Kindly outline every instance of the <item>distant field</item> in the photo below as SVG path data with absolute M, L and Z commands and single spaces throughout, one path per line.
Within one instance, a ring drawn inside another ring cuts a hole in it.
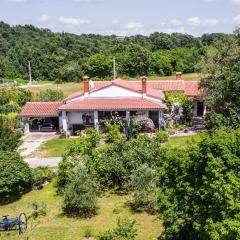
M 32 93 L 36 94 L 43 90 L 49 89 L 56 90 L 58 89 L 63 91 L 64 92 L 64 96 L 66 97 L 73 93 L 81 90 L 82 88 L 82 83 L 77 83 L 73 82 L 69 83 L 55 84 L 56 83 L 47 82 L 46 84 L 42 84 L 38 86 L 33 86 L 28 88 Z
M 55 239 L 62 240 L 66 239 L 73 240 L 83 240 L 85 229 L 90 228 L 94 237 L 100 232 L 116 226 L 117 218 L 124 218 L 135 219 L 137 223 L 137 230 L 138 235 L 135 240 L 151 240 L 156 239 L 161 233 L 163 229 L 163 222 L 156 216 L 147 214 L 146 212 L 135 213 L 130 210 L 127 204 L 130 199 L 130 195 L 120 195 L 109 193 L 104 194 L 99 200 L 99 207 L 97 215 L 91 218 L 84 219 L 68 217 L 62 214 L 61 205 L 62 201 L 61 197 L 56 194 L 56 189 L 53 182 L 46 186 L 41 190 L 33 190 L 25 195 L 20 199 L 11 204 L 0 206 L 0 216 L 7 215 L 14 216 L 18 215 L 22 212 L 25 212 L 28 216 L 31 212 L 29 205 L 29 203 L 35 200 L 43 202 L 47 205 L 47 215 L 39 219 L 39 223 L 31 232 L 31 220 L 29 220 L 29 228 L 22 238 L 18 236 L 18 231 L 6 232 L 0 232 L 0 239 L 8 240 L 27 239 L 27 235 L 30 240 L 57 240 Z

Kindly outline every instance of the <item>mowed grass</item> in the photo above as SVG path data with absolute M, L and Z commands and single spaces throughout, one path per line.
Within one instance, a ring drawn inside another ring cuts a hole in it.
M 65 97 L 69 96 L 71 94 L 82 90 L 82 84 L 81 82 L 77 83 L 76 82 L 64 83 L 60 84 L 50 83 L 48 82 L 47 84 L 43 84 L 38 86 L 34 86 L 27 88 L 34 94 L 36 94 L 43 90 L 49 89 L 56 90 L 62 90 L 64 94 Z
M 31 208 L 29 207 L 29 203 L 34 200 L 46 202 L 47 206 L 47 215 L 43 217 L 39 218 L 39 223 L 32 231 L 31 228 L 32 222 L 29 220 L 29 228 L 23 237 L 19 237 L 18 232 L 0 232 L 0 239 L 9 240 L 25 239 L 28 235 L 30 240 L 44 240 L 42 239 L 51 240 L 71 240 L 84 239 L 84 233 L 86 228 L 90 228 L 95 238 L 99 232 L 115 227 L 118 218 L 122 218 L 135 219 L 137 222 L 137 240 L 150 240 L 157 239 L 163 229 L 162 221 L 157 218 L 157 216 L 147 214 L 146 212 L 136 213 L 132 212 L 127 205 L 128 201 L 130 200 L 130 196 L 126 195 L 120 195 L 109 193 L 104 194 L 99 200 L 99 209 L 97 215 L 91 218 L 86 219 L 66 217 L 62 212 L 61 207 L 62 200 L 61 197 L 56 195 L 56 189 L 53 182 L 46 186 L 41 190 L 34 190 L 26 194 L 19 200 L 11 204 L 0 206 L 0 216 L 5 215 L 15 216 L 24 211 L 28 216 L 31 212 Z
M 52 139 L 54 140 L 50 140 L 43 143 L 38 150 L 31 155 L 31 157 L 61 157 L 63 154 L 65 149 L 71 141 L 72 142 L 77 140 L 75 139 Z
M 200 134 L 195 134 L 197 135 L 187 136 L 170 137 L 168 143 L 166 143 L 164 144 L 171 147 L 182 148 L 186 148 L 189 144 L 200 141 Z

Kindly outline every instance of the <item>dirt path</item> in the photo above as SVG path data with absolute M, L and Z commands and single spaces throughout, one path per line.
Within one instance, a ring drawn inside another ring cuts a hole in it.
M 54 132 L 45 133 L 37 132 L 33 132 L 35 133 L 30 133 L 27 135 L 23 137 L 23 143 L 18 149 L 18 151 L 22 157 L 26 157 L 25 158 L 35 152 L 39 148 L 42 143 L 52 139 L 56 139 L 60 137 Z

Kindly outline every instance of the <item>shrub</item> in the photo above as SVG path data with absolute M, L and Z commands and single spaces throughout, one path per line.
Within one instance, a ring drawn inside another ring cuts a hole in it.
M 163 143 L 168 141 L 169 136 L 168 132 L 164 131 L 157 131 L 155 135 L 156 140 L 160 143 Z
M 0 115 L 0 151 L 13 151 L 17 149 L 21 143 L 22 142 L 21 139 L 22 134 L 20 130 L 16 129 L 15 129 L 18 125 L 17 120 L 11 119 L 9 116 L 9 118 L 3 115 Z
M 46 216 L 47 214 L 47 205 L 43 202 L 34 200 L 34 201 L 29 202 L 29 206 L 32 210 L 31 215 L 30 213 L 29 218 L 31 218 L 35 220 L 36 219 L 41 216 Z
M 157 202 L 157 176 L 156 171 L 144 164 L 144 165 L 139 166 L 136 170 L 134 170 L 130 177 L 130 180 L 128 184 L 128 189 L 132 190 L 133 194 L 133 198 L 132 205 L 133 209 L 137 210 L 141 208 L 147 208 L 147 210 L 155 210 Z
M 84 167 L 79 167 L 75 169 L 75 174 L 71 177 L 70 181 L 66 186 L 63 195 L 63 210 L 66 214 L 83 217 L 87 217 L 91 216 L 95 214 L 97 209 L 97 202 L 99 193 L 98 189 L 98 185 L 92 177 L 87 171 L 88 170 Z
M 109 123 L 107 124 L 106 125 L 106 130 L 107 142 L 112 143 L 120 140 L 122 137 L 120 130 L 120 126 L 116 124 L 113 124 Z
M 84 236 L 85 238 L 89 238 L 93 236 L 93 231 L 91 227 L 92 226 L 85 226 L 84 229 Z
M 137 235 L 137 231 L 135 225 L 136 225 L 136 221 L 134 220 L 122 219 L 118 219 L 117 226 L 115 229 L 108 230 L 99 234 L 97 238 L 97 240 L 134 240 Z
M 240 239 L 239 203 L 240 181 L 239 169 L 240 155 L 240 129 L 235 131 L 220 130 L 213 132 L 207 132 L 201 135 L 201 140 L 194 145 L 189 146 L 186 150 L 182 149 L 178 150 L 174 149 L 169 149 L 166 153 L 164 163 L 158 170 L 160 178 L 159 181 L 159 211 L 164 222 L 165 229 L 160 239 L 169 240 L 195 239 L 198 240 L 219 240 L 226 239 L 231 240 Z
M 57 90 L 48 89 L 44 90 L 41 90 L 40 93 L 37 94 L 36 99 L 38 101 L 47 102 L 60 101 L 64 99 L 64 94 L 62 90 Z
M 158 142 L 153 138 L 152 139 L 145 135 L 139 137 L 136 139 L 132 139 L 128 141 L 123 139 L 117 142 L 108 145 L 102 146 L 94 150 L 92 156 L 90 156 L 86 162 L 86 165 L 89 169 L 95 176 L 98 180 L 103 188 L 117 187 L 123 189 L 126 185 L 133 170 L 139 166 L 146 163 L 151 167 L 154 167 L 161 163 L 162 150 L 161 149 Z
M 36 167 L 38 168 L 34 168 L 32 171 L 33 184 L 36 185 L 42 184 L 47 181 L 51 181 L 54 176 L 55 175 L 53 170 L 51 168 L 47 167 Z
M 31 170 L 27 163 L 25 163 L 18 153 L 10 152 L 6 152 L 0 151 L 0 170 L 1 168 L 0 175 L 0 199 L 4 201 L 8 200 L 12 197 L 18 197 L 22 195 L 23 193 L 31 188 Z

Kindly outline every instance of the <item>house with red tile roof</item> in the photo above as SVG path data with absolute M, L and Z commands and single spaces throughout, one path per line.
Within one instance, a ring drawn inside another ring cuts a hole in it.
M 110 81 L 91 81 L 87 76 L 83 77 L 83 90 L 75 93 L 69 96 L 62 102 L 28 102 L 22 109 L 20 115 L 25 127 L 25 133 L 32 131 L 51 131 L 60 130 L 64 132 L 70 132 L 74 134 L 77 130 L 81 130 L 87 127 L 94 127 L 98 130 L 102 120 L 110 118 L 115 113 L 123 119 L 128 119 L 132 116 L 137 115 L 141 115 L 146 116 L 152 120 L 156 128 L 159 129 L 161 121 L 163 117 L 163 113 L 167 108 L 165 97 L 165 92 L 183 92 L 187 98 L 192 98 L 195 102 L 194 115 L 204 116 L 204 105 L 198 81 L 185 81 L 181 79 L 181 74 L 177 72 L 176 80 L 150 81 L 145 77 L 138 81 L 126 81 L 121 79 L 117 79 Z

